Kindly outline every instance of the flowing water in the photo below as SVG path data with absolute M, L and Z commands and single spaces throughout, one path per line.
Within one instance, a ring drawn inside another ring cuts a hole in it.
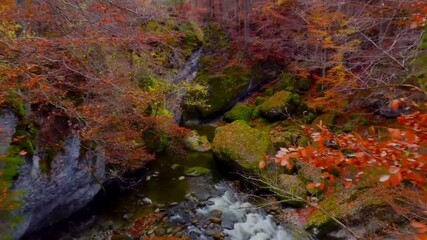
M 292 226 L 278 224 L 272 215 L 268 215 L 262 208 L 257 208 L 246 195 L 241 192 L 238 187 L 222 165 L 218 164 L 211 152 L 200 153 L 192 152 L 182 157 L 164 155 L 147 165 L 147 169 L 135 179 L 134 183 L 127 186 L 128 190 L 124 191 L 108 191 L 99 195 L 88 207 L 67 220 L 35 234 L 30 235 L 26 239 L 133 239 L 129 230 L 137 218 L 141 221 L 150 216 L 161 216 L 159 220 L 149 226 L 145 226 L 137 237 L 165 236 L 169 235 L 187 237 L 192 240 L 205 239 L 268 240 L 310 239 L 309 235 L 296 230 Z M 210 174 L 198 177 L 184 177 L 185 169 L 195 166 L 202 167 L 210 169 Z M 209 126 L 199 126 L 192 128 L 198 130 L 200 134 L 212 138 L 214 128 Z

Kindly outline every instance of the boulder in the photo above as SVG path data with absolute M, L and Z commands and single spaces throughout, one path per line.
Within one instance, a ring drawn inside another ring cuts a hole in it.
M 269 98 L 263 103 L 260 106 L 260 110 L 263 116 L 270 120 L 278 120 L 287 118 L 287 116 L 293 114 L 298 108 L 299 103 L 300 105 L 300 100 L 299 95 L 291 93 L 287 91 L 279 91 Z
M 205 152 L 211 150 L 211 145 L 209 141 L 206 136 L 199 136 L 196 131 L 192 131 L 192 132 L 189 136 L 185 138 L 185 144 L 188 149 L 193 151 L 200 152 Z
M 306 224 L 306 228 L 313 231 L 320 236 L 330 233 L 335 230 L 340 228 L 339 224 L 334 219 L 345 222 L 348 227 L 357 228 L 366 230 L 371 228 L 370 224 L 374 222 L 381 222 L 383 226 L 398 222 L 402 220 L 400 215 L 395 212 L 388 201 L 386 197 L 382 197 L 377 193 L 382 193 L 387 195 L 387 189 L 383 188 L 370 188 L 361 190 L 353 188 L 354 189 L 342 190 L 328 196 L 318 205 L 318 209 L 316 210 L 310 215 Z M 363 236 L 364 232 L 359 235 Z
M 267 152 L 269 151 L 271 144 L 267 133 L 250 127 L 245 121 L 236 121 L 232 123 L 222 127 L 217 128 L 215 137 L 212 145 L 214 153 L 220 158 L 226 160 L 235 162 L 241 167 L 246 170 L 251 170 L 258 169 L 259 162 L 265 160 Z
M 293 175 L 282 174 L 278 176 L 277 186 L 277 190 L 272 190 L 283 200 L 285 204 L 295 207 L 300 207 L 305 205 L 306 201 L 305 201 L 307 194 L 306 189 L 304 184 L 297 176 Z
M 208 174 L 210 173 L 210 170 L 206 168 L 202 167 L 191 167 L 186 170 L 185 170 L 184 174 L 187 176 L 192 177 L 196 177 Z
M 242 104 L 237 104 L 228 112 L 227 113 L 224 118 L 226 121 L 231 122 L 238 120 L 248 121 L 251 119 L 253 111 L 253 109 L 249 107 Z
M 271 142 L 277 147 L 292 147 L 296 145 L 301 146 L 306 146 L 310 141 L 310 137 L 308 136 L 307 135 L 303 129 L 295 124 L 286 126 L 281 125 L 277 125 L 275 126 L 271 129 L 269 134 Z

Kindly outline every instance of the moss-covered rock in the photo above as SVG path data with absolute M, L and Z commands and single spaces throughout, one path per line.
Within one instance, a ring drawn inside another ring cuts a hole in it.
M 278 176 L 278 189 L 273 190 L 286 204 L 290 206 L 299 207 L 304 206 L 306 202 L 305 200 L 307 196 L 305 186 L 303 182 L 295 175 L 282 174 Z
M 323 114 L 314 119 L 313 124 L 316 125 L 320 124 L 321 121 L 322 123 L 322 125 L 329 126 L 333 126 L 334 124 L 335 118 L 336 120 L 337 114 L 335 113 L 327 113 Z
M 199 136 L 196 131 L 192 131 L 192 133 L 187 137 L 186 137 L 184 141 L 186 146 L 189 150 L 200 152 L 205 152 L 210 150 L 211 149 L 211 145 L 209 141 L 206 136 Z
M 307 146 L 310 141 L 310 139 L 301 127 L 297 126 L 296 124 L 292 124 L 287 126 L 277 125 L 272 128 L 269 134 L 270 139 L 274 146 L 279 147 L 289 147 L 297 145 L 298 146 Z
M 312 213 L 306 224 L 306 229 L 316 229 L 319 235 L 323 235 L 339 227 L 338 223 L 333 218 L 337 219 L 348 224 L 352 222 L 363 223 L 374 218 L 386 221 L 392 221 L 397 218 L 389 215 L 394 213 L 389 208 L 388 202 L 384 199 L 378 196 L 378 191 L 382 191 L 375 188 L 370 188 L 362 191 L 354 189 L 338 191 L 332 195 L 325 198 L 319 205 L 319 209 Z
M 308 78 L 301 79 L 297 79 L 287 72 L 285 72 L 281 74 L 280 73 L 279 77 L 281 85 L 280 88 L 291 92 L 298 90 L 301 91 L 305 91 L 309 90 L 312 83 L 310 79 Z
M 249 107 L 242 104 L 237 104 L 225 115 L 224 119 L 229 122 L 232 122 L 237 120 L 241 120 L 248 121 L 251 119 L 252 115 L 253 109 Z
M 294 162 L 293 162 L 296 168 L 298 177 L 305 182 L 321 183 L 322 179 L 322 173 L 321 169 L 317 167 L 310 163 L 303 161 L 299 159 L 295 159 Z
M 265 102 L 266 98 L 264 97 L 258 96 L 260 97 L 256 97 L 255 101 L 255 105 L 258 106 Z
M 283 119 L 289 114 L 293 114 L 297 109 L 300 103 L 300 99 L 298 95 L 291 93 L 287 91 L 279 91 L 269 98 L 263 103 L 260 106 L 260 110 L 263 116 L 271 120 Z
M 227 109 L 232 102 L 246 91 L 250 83 L 250 70 L 239 66 L 235 66 L 224 70 L 223 73 L 212 74 L 208 73 L 203 73 L 198 76 L 195 81 L 208 87 L 208 95 L 206 99 L 206 105 L 204 106 L 190 107 L 192 108 L 186 107 L 187 118 L 206 118 L 211 117 L 218 113 Z
M 212 147 L 215 154 L 220 158 L 229 161 L 234 161 L 245 170 L 253 170 L 258 169 L 259 162 L 266 159 L 266 154 L 270 148 L 271 145 L 267 133 L 250 127 L 245 121 L 236 121 L 232 123 L 216 129 L 216 134 L 213 141 Z
M 202 167 L 191 167 L 186 170 L 185 170 L 184 174 L 187 176 L 191 177 L 195 177 L 205 175 L 210 173 L 210 170 L 206 168 Z

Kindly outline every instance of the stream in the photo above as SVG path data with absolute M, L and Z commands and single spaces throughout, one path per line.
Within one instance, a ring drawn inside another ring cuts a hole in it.
M 66 220 L 26 237 L 27 240 L 56 239 L 60 240 L 77 239 L 83 240 L 96 239 L 138 239 L 147 237 L 171 236 L 187 238 L 193 240 L 204 239 L 208 240 L 215 239 L 260 240 L 313 239 L 306 233 L 302 232 L 291 226 L 278 224 L 276 219 L 265 210 L 256 206 L 249 195 L 242 191 L 235 176 L 229 174 L 227 169 L 215 160 L 211 151 L 203 153 L 195 152 L 186 153 L 185 158 L 167 155 L 163 155 L 148 164 L 143 172 L 127 190 L 110 190 L 100 193 L 87 207 Z M 197 166 L 209 169 L 210 173 L 203 176 L 195 177 L 184 176 L 185 169 Z M 191 126 L 201 135 L 206 135 L 210 141 L 213 137 L 214 127 L 207 125 Z

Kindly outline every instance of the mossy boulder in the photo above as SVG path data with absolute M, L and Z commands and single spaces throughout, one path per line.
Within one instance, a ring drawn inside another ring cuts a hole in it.
M 215 136 L 212 144 L 213 152 L 220 158 L 229 161 L 233 161 L 245 170 L 252 171 L 258 169 L 259 162 L 266 159 L 266 155 L 270 148 L 271 144 L 267 133 L 250 127 L 246 122 L 239 120 L 225 126 L 217 128 Z
M 320 124 L 321 121 L 322 125 L 329 126 L 333 126 L 335 122 L 337 115 L 336 113 L 326 113 L 319 116 L 314 119 L 313 124 L 316 125 Z
M 287 126 L 277 125 L 272 128 L 269 134 L 270 139 L 274 146 L 279 147 L 289 147 L 297 145 L 298 146 L 307 146 L 310 141 L 310 139 L 301 127 L 300 127 L 295 124 L 294 124 Z
M 260 97 L 256 97 L 255 101 L 255 105 L 258 106 L 265 102 L 266 98 L 264 97 L 258 96 Z
M 278 184 L 277 189 L 272 190 L 277 196 L 283 200 L 283 202 L 290 206 L 297 207 L 301 207 L 305 205 L 306 201 L 307 194 L 304 183 L 295 175 L 282 174 L 278 176 L 277 186 Z
M 354 131 L 355 131 L 358 126 L 368 126 L 370 123 L 370 121 L 366 119 L 365 115 L 363 114 L 357 113 L 353 113 L 355 114 L 351 114 L 349 118 L 347 118 L 347 119 L 343 125 L 339 127 L 339 131 L 340 130 L 347 133 Z
M 337 192 L 325 198 L 319 205 L 319 209 L 313 212 L 306 223 L 306 229 L 314 230 L 319 235 L 324 235 L 334 230 L 339 228 L 339 224 L 333 219 L 335 218 L 342 222 L 346 222 L 348 225 L 366 223 L 375 219 L 386 222 L 391 222 L 396 221 L 398 215 L 391 210 L 388 202 L 383 198 L 379 197 L 378 192 L 383 191 L 385 189 L 371 188 L 362 191 L 352 188 L 354 189 L 342 190 Z
M 195 82 L 208 86 L 208 95 L 206 98 L 206 104 L 202 106 L 191 107 L 185 106 L 186 118 L 195 119 L 214 117 L 216 115 L 224 111 L 237 99 L 246 92 L 247 89 L 250 84 L 250 77 L 251 73 L 249 69 L 243 67 L 235 66 L 227 69 L 220 73 L 213 74 L 207 73 L 201 73 L 195 80 Z
M 299 95 L 291 93 L 287 91 L 279 91 L 269 98 L 263 103 L 259 106 L 262 114 L 264 116 L 270 120 L 275 120 L 282 119 L 286 118 L 288 114 L 293 114 L 297 110 L 300 103 L 300 99 Z
M 311 182 L 315 183 L 319 183 L 322 182 L 322 172 L 320 168 L 310 163 L 303 161 L 299 159 L 294 159 L 294 161 L 293 162 L 296 168 L 298 177 L 303 181 L 307 183 Z
M 280 73 L 279 77 L 281 84 L 280 88 L 290 92 L 298 90 L 299 91 L 305 91 L 309 90 L 312 83 L 310 79 L 309 78 L 297 79 L 291 74 L 287 72 L 285 72 L 281 74 Z
M 209 169 L 202 167 L 191 167 L 186 170 L 185 169 L 184 175 L 186 176 L 193 177 L 202 176 L 210 173 L 211 171 Z
M 253 109 L 249 107 L 242 104 L 237 104 L 228 112 L 227 113 L 224 118 L 226 121 L 231 122 L 238 120 L 241 120 L 248 121 L 251 119 L 252 115 Z
M 189 150 L 200 152 L 205 152 L 210 150 L 211 148 L 210 142 L 209 141 L 206 136 L 199 136 L 196 131 L 192 131 L 192 133 L 187 137 L 186 137 L 184 141 L 186 146 Z

